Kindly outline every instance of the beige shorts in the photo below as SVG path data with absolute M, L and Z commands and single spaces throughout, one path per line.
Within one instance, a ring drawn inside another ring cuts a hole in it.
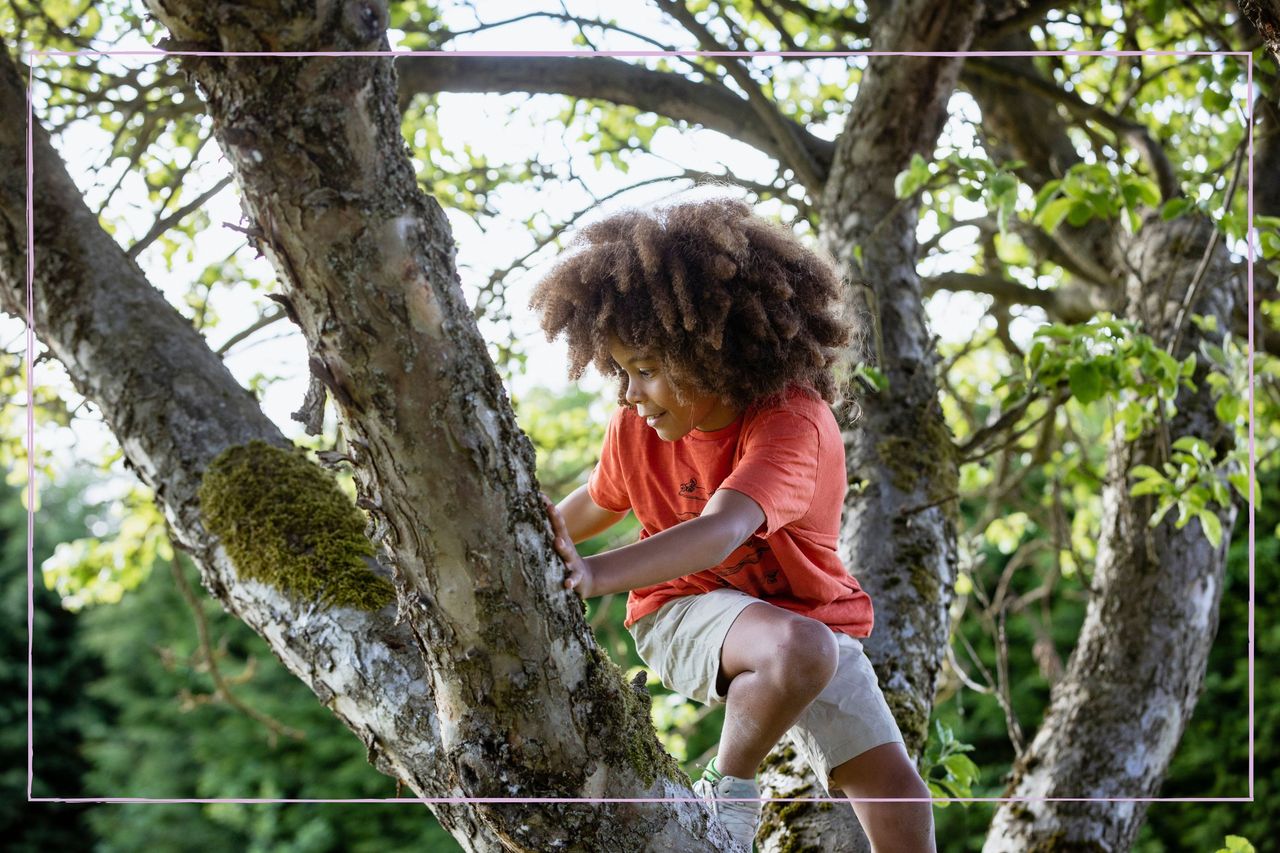
M 640 656 L 669 690 L 706 705 L 726 701 L 716 690 L 721 648 L 731 626 L 745 608 L 764 601 L 731 588 L 677 598 L 630 626 Z M 879 688 L 876 675 L 858 640 L 837 632 L 840 655 L 836 674 L 788 732 L 796 749 L 830 793 L 830 770 L 874 747 L 904 740 Z

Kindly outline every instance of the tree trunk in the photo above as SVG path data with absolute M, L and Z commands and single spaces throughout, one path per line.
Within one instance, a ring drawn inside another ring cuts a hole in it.
M 1221 456 L 1231 448 L 1233 434 L 1216 419 L 1202 362 L 1193 378 L 1199 389 L 1178 394 L 1178 412 L 1165 433 L 1126 443 L 1120 430 L 1113 435 L 1104 490 L 1102 530 L 1086 618 L 1065 675 L 1053 688 L 1048 712 L 1032 744 L 1015 765 L 1008 796 L 1038 798 L 1138 798 L 1155 796 L 1200 692 L 1217 618 L 1235 506 L 1215 511 L 1224 530 L 1220 547 L 1211 547 L 1196 519 L 1178 531 L 1171 517 L 1150 529 L 1154 498 L 1131 498 L 1129 472 L 1138 464 L 1161 466 L 1170 440 L 1189 435 L 1205 439 Z M 1071 850 L 1125 851 L 1132 845 L 1147 809 L 1144 803 L 1034 801 L 1004 803 L 995 816 L 984 851 Z M 1151 215 L 1128 249 L 1130 315 L 1160 340 L 1173 340 L 1172 324 L 1214 228 L 1199 217 L 1163 222 Z M 1226 328 L 1237 283 L 1225 248 L 1219 243 L 1191 305 L 1194 312 L 1217 318 L 1219 328 Z M 1188 323 L 1175 356 L 1185 358 L 1206 336 Z M 1206 335 L 1215 344 L 1221 334 Z
M 173 309 L 104 230 L 86 205 L 39 126 L 34 128 L 35 329 L 54 356 L 65 365 L 79 392 L 95 403 L 120 442 L 130 466 L 157 495 L 177 543 L 196 558 L 206 587 L 227 609 L 266 638 L 275 654 L 365 743 L 376 767 L 422 791 L 449 789 L 449 774 L 439 758 L 440 724 L 427 673 L 408 626 L 396 624 L 394 609 L 319 608 L 284 594 L 274 586 L 240 579 L 226 554 L 205 530 L 197 495 L 202 472 L 223 449 L 256 440 L 283 447 L 289 444 L 186 320 Z M 6 56 L 0 66 L 0 214 L 0 303 L 6 312 L 23 318 L 26 313 L 26 172 L 25 87 Z M 432 805 L 439 821 L 471 851 L 501 850 L 496 836 L 463 805 Z
M 293 312 L 308 339 L 314 367 L 338 401 L 366 496 L 385 525 L 397 576 L 400 627 L 390 606 L 371 611 L 301 595 L 291 574 L 265 584 L 228 553 L 253 554 L 253 543 L 237 541 L 233 525 L 212 534 L 207 474 L 229 448 L 241 447 L 242 476 L 263 476 L 269 455 L 246 442 L 285 443 L 194 333 L 161 299 L 97 226 L 40 136 L 35 240 L 48 249 L 37 263 L 37 328 L 87 396 L 101 406 L 130 461 L 156 490 L 179 542 L 196 556 L 209 591 L 261 633 L 284 660 L 364 738 L 379 766 L 394 771 L 423 797 L 693 797 L 682 774 L 657 743 L 642 700 L 594 645 L 577 600 L 563 590 L 534 483 L 531 450 L 520 433 L 456 284 L 449 231 L 438 206 L 419 193 L 399 135 L 391 63 L 383 58 L 278 59 L 218 57 L 189 61 L 207 98 L 220 142 L 242 185 L 247 213 L 287 287 Z M 472 849 L 719 849 L 727 838 L 699 803 L 579 805 L 507 803 L 442 809 L 442 824 Z M 222 50 L 377 48 L 386 21 L 371 4 L 329 7 L 323 21 L 243 7 L 213 23 L 173 2 L 155 10 L 187 44 Z M 22 160 L 21 88 L 10 72 L 6 132 L 6 309 L 21 314 L 23 225 L 19 171 Z M 323 536 L 287 514 L 298 507 L 266 507 L 292 537 Z M 303 507 L 323 496 L 297 495 Z
M 1280 0 L 1240 0 L 1239 5 L 1240 10 L 1251 22 L 1256 29 L 1275 58 L 1280 62 Z
M 957 463 L 938 399 L 935 350 L 925 325 L 921 281 L 916 271 L 918 203 L 895 198 L 894 180 L 916 153 L 931 158 L 962 63 L 960 58 L 872 56 L 840 139 L 822 202 L 821 241 L 853 288 L 852 302 L 867 331 L 873 362 L 889 379 L 889 389 L 865 401 L 865 415 L 845 428 L 850 483 L 841 539 L 841 555 L 875 602 L 876 625 L 865 645 L 912 756 L 919 756 L 926 740 L 936 678 L 949 638 L 948 609 L 955 579 L 955 510 Z M 980 4 L 917 2 L 878 17 L 872 38 L 877 50 L 958 51 L 969 47 Z M 760 849 L 783 850 L 793 846 L 834 851 L 868 849 L 851 809 L 778 804 L 767 807 Z M 801 796 L 820 791 L 813 776 L 784 748 L 769 758 L 764 778 L 769 796 Z

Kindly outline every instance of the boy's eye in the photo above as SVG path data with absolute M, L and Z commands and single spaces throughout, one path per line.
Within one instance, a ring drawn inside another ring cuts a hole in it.
M 647 379 L 652 377 L 654 371 L 645 369 L 647 370 L 638 370 L 637 373 L 641 378 Z

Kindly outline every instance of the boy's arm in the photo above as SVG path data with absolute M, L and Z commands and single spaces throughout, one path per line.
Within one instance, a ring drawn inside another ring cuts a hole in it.
M 754 500 L 742 493 L 721 488 L 711 497 L 701 515 L 633 544 L 584 559 L 559 547 L 569 566 L 567 585 L 576 589 L 583 598 L 636 589 L 670 580 L 718 565 L 736 548 L 749 538 L 765 521 L 764 512 Z
M 599 534 L 623 519 L 627 511 L 615 512 L 599 507 L 590 496 L 587 485 L 583 484 L 559 503 L 556 508 L 564 520 L 569 538 L 575 544 Z

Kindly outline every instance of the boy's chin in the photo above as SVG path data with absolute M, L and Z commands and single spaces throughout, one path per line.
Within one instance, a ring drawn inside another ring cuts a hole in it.
M 680 440 L 690 432 L 690 429 L 672 429 L 664 425 L 655 429 L 655 432 L 660 439 L 667 442 L 672 442 Z

